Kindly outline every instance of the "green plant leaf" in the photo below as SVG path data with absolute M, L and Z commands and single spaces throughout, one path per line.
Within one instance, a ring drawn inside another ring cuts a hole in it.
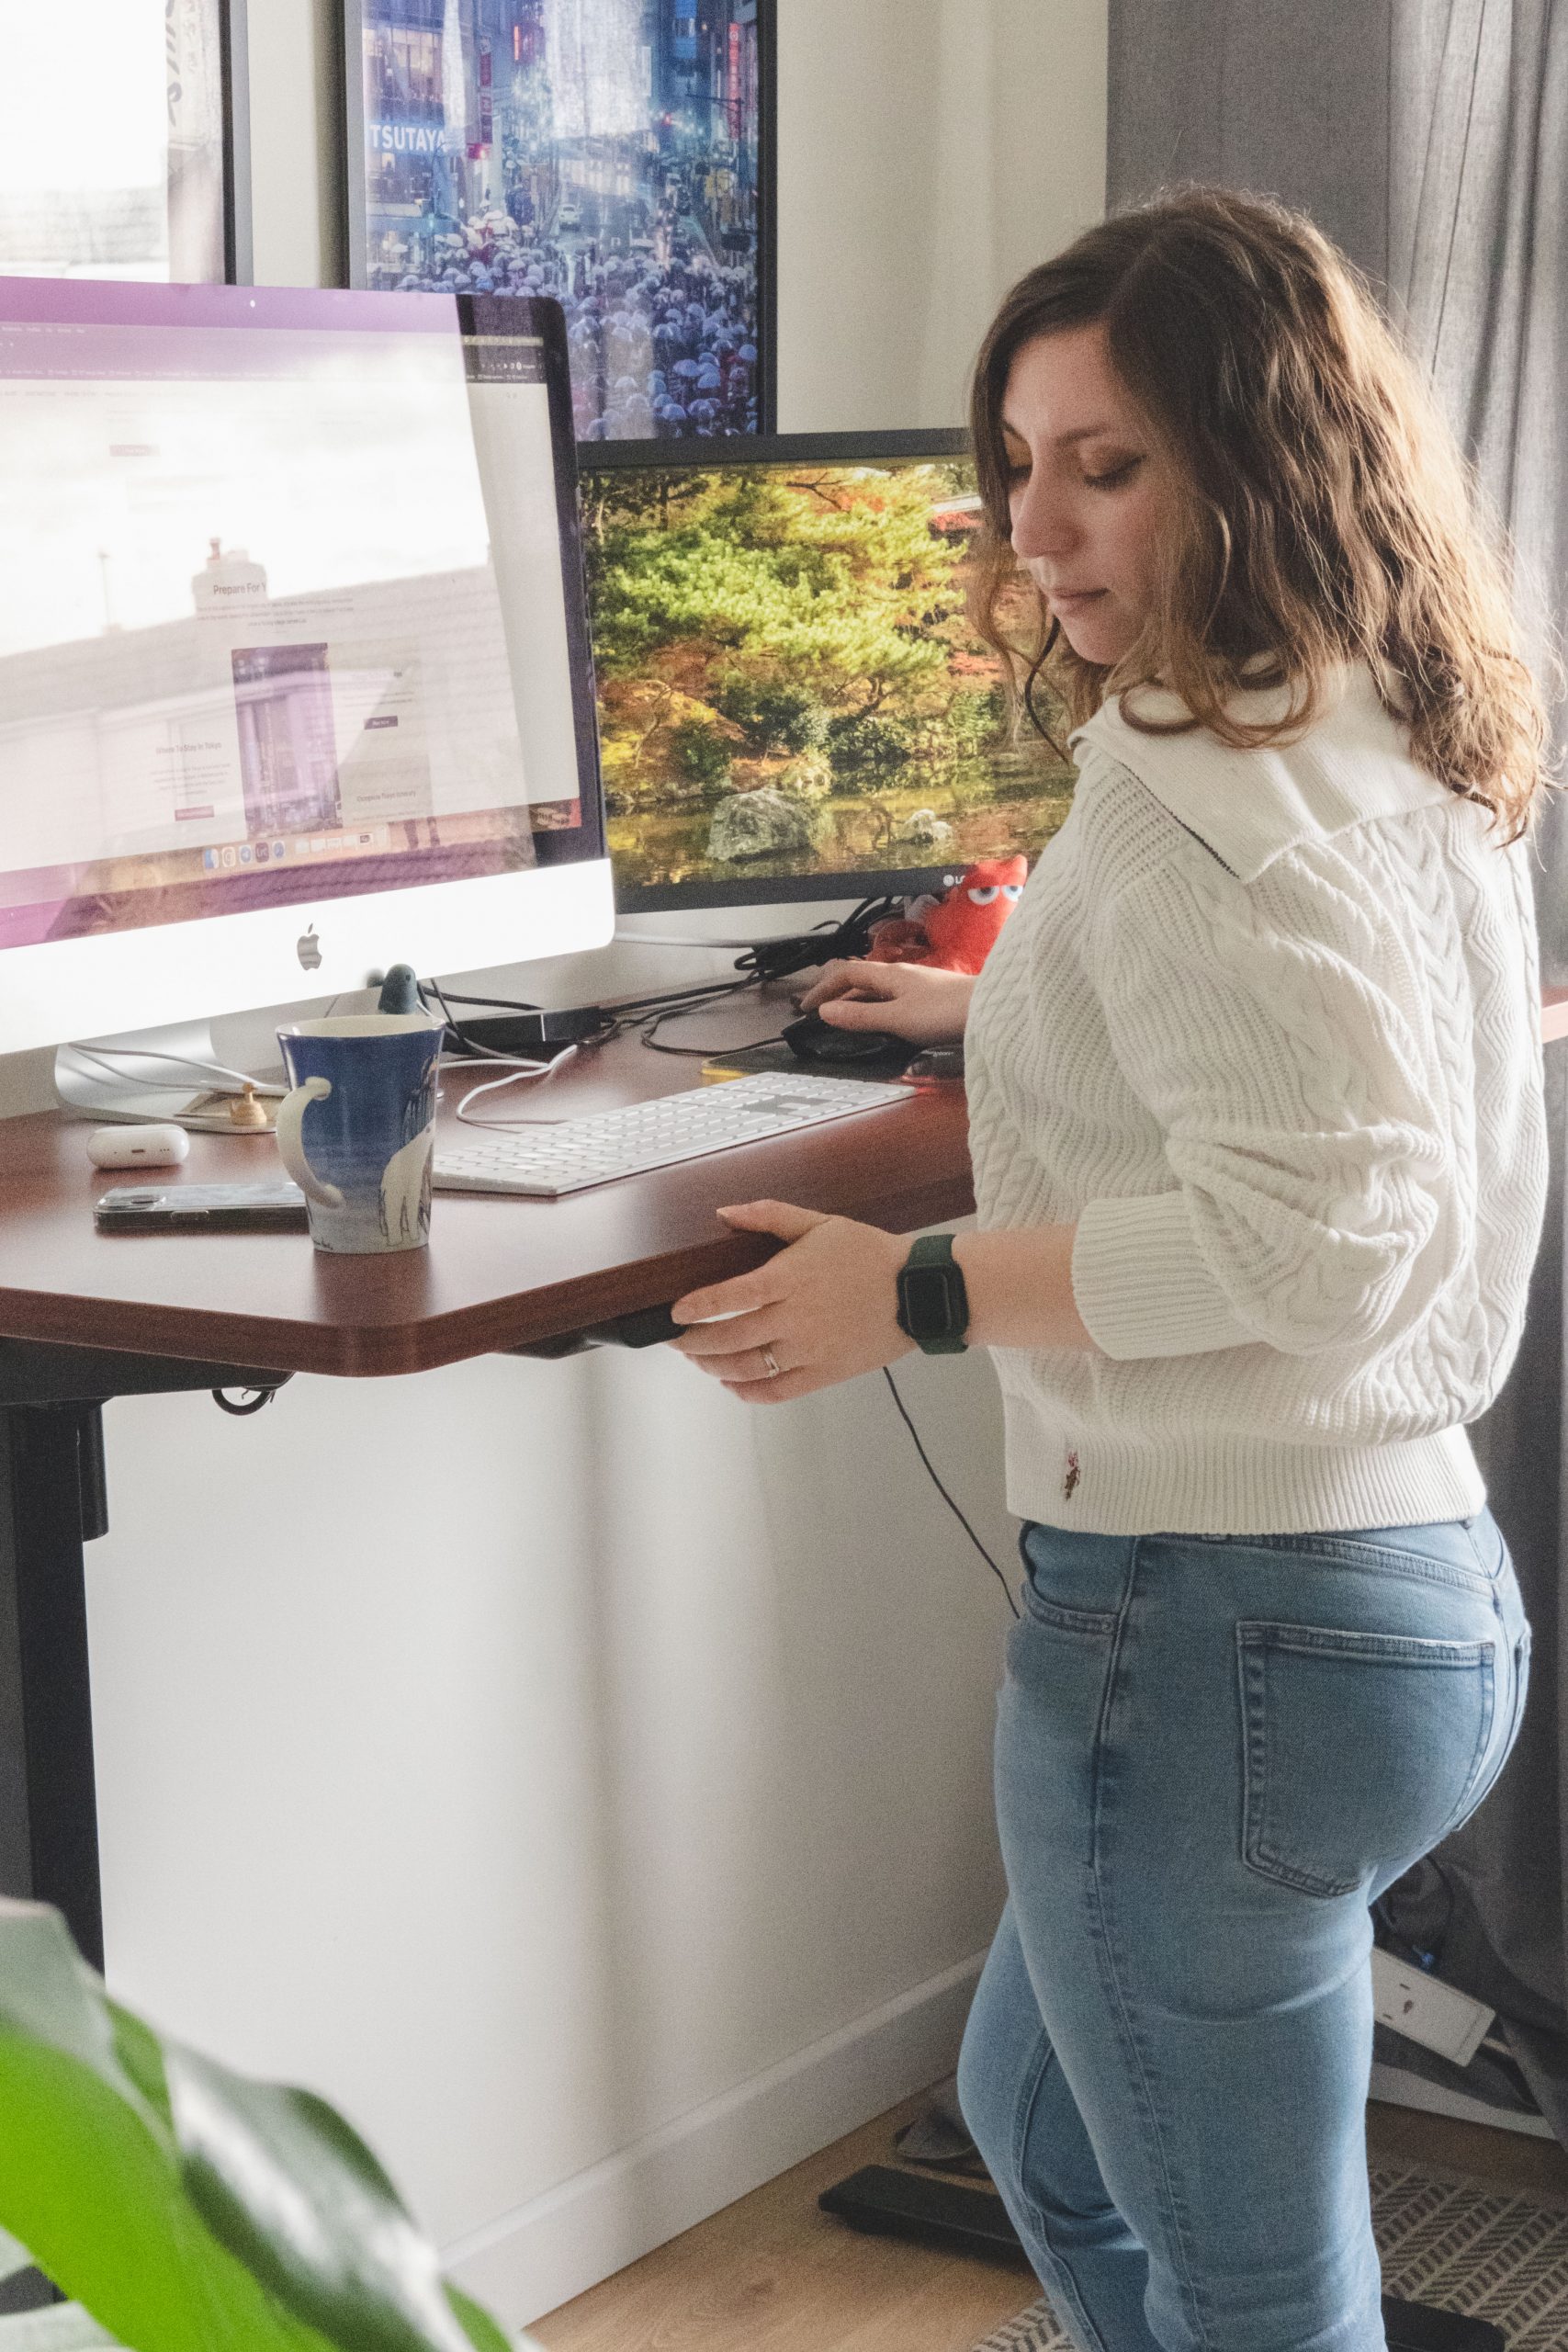
M 0 2223 L 25 2245 L 46 2275 L 96 2318 L 118 2342 L 152 2352 L 321 2352 L 322 2339 L 274 2302 L 256 2280 L 213 2240 L 184 2191 L 176 2154 L 140 2109 L 79 2059 L 9 2030 L 0 2030 Z
M 119 2064 L 147 2105 L 173 2138 L 173 2125 L 161 2047 L 156 2034 L 140 2018 L 105 1996 L 103 2003 L 110 2020 L 116 2055 Z
M 49 2045 L 93 2070 L 115 2088 L 133 2095 L 117 2050 L 114 2026 L 97 1979 L 78 1954 L 61 1914 L 50 1907 L 0 1897 L 0 2021 L 12 2030 Z
M 186 2188 L 212 2233 L 292 2311 L 334 2343 L 359 2352 L 468 2352 L 468 2341 L 444 2291 L 434 2248 L 412 2222 L 378 2160 L 334 2109 L 309 2092 L 246 2079 L 174 2044 L 164 2044 L 164 2066 Z
M 518 2346 L 525 2352 L 534 2340 L 528 2336 L 511 2341 L 486 2310 L 447 2281 L 445 2290 L 450 2303 L 476 2352 L 518 2352 Z
M 308 2093 L 248 2080 L 158 2036 L 135 2014 L 109 2001 L 99 1980 L 79 1958 L 58 1912 L 0 1899 L 0 2265 L 11 2240 L 119 2344 L 147 2352 L 510 2352 L 485 2313 L 440 2281 L 436 2254 L 408 2216 L 378 2163 L 333 2109 Z M 90 2327 L 59 2313 L 43 2315 L 76 2341 L 95 2341 Z

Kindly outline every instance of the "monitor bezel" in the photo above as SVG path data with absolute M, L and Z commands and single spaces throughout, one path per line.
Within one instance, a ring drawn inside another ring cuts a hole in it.
M 577 446 L 577 477 L 603 471 L 669 470 L 684 467 L 694 472 L 771 464 L 826 465 L 969 456 L 972 447 L 970 433 L 962 426 L 722 437 L 676 441 L 660 439 L 580 441 Z M 616 910 L 628 914 L 730 907 L 919 896 L 952 886 L 963 869 L 951 865 L 902 866 L 746 879 L 631 887 L 615 878 Z

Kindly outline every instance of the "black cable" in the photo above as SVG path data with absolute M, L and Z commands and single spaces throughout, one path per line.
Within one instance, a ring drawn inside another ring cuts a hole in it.
M 1019 1613 L 1005 1576 L 936 1472 L 928 1456 L 919 1432 L 905 1405 L 889 1367 L 884 1367 L 884 1376 L 897 1410 L 912 1439 L 919 1459 L 939 1492 L 1001 1585 L 1010 1611 L 1016 1620 Z
M 818 926 L 813 932 L 754 944 L 737 956 L 734 968 L 744 976 L 739 981 L 715 985 L 710 992 L 703 992 L 703 1001 L 713 1002 L 839 956 L 862 954 L 869 944 L 872 925 L 894 913 L 903 902 L 884 897 L 863 899 L 845 918 Z M 685 1046 L 665 1043 L 657 1034 L 665 1020 L 698 1009 L 696 990 L 670 993 L 644 1026 L 641 1042 L 651 1050 L 677 1056 L 702 1058 L 782 1042 L 781 1035 L 747 1042 L 748 1046 Z M 651 1009 L 655 1000 L 641 1001 Z
M 754 1051 L 762 1046 L 784 1043 L 783 1033 L 740 1044 L 731 1042 L 722 1045 L 709 1044 L 699 1046 L 685 1046 L 665 1043 L 659 1039 L 656 1033 L 662 1021 L 672 1016 L 660 1014 L 642 1037 L 641 1043 L 650 1050 L 667 1055 L 717 1060 L 727 1055 Z
M 869 944 L 872 926 L 897 912 L 903 901 L 885 896 L 863 899 L 846 917 L 817 926 L 812 932 L 759 942 L 742 950 L 734 961 L 735 979 L 695 983 L 638 996 L 609 1000 L 593 1009 L 605 1015 L 605 1030 L 596 1043 L 647 1023 L 656 1027 L 662 1017 L 732 996 L 829 960 L 863 954 Z M 541 1008 L 531 1002 L 444 989 L 436 979 L 418 983 L 423 1001 L 427 991 L 435 999 L 456 1039 L 476 1050 L 451 1012 L 451 1002 L 501 1011 L 538 1012 Z
M 738 954 L 732 969 L 740 977 L 668 989 L 642 996 L 610 1000 L 592 1009 L 604 1014 L 604 1027 L 581 1044 L 600 1046 L 637 1030 L 649 1050 L 687 1057 L 705 1058 L 739 1048 L 732 1046 L 684 1046 L 665 1043 L 656 1034 L 666 1020 L 700 1010 L 826 961 L 864 955 L 874 924 L 900 911 L 902 899 L 874 895 L 862 900 L 847 916 L 818 925 L 812 932 L 758 942 Z M 418 982 L 422 1003 L 433 995 L 457 1044 L 471 1054 L 489 1058 L 489 1049 L 468 1036 L 452 1012 L 451 1003 L 483 1006 L 496 1011 L 539 1012 L 536 1003 L 444 989 L 437 979 Z M 750 1042 L 769 1045 L 781 1041 L 775 1036 Z
M 643 996 L 607 1000 L 600 1009 L 612 1017 L 622 1018 L 640 1012 L 651 1012 L 665 1007 L 677 1007 L 684 1003 L 695 1005 L 713 997 L 734 993 L 755 984 L 748 978 L 740 980 L 713 980 L 675 989 L 666 989 Z
M 754 984 L 750 978 L 737 981 L 714 979 L 655 991 L 644 996 L 612 998 L 589 1009 L 612 1016 L 644 1008 L 729 991 Z M 502 1010 L 537 1012 L 544 1009 L 527 1002 L 471 996 L 453 989 L 446 993 L 460 1004 L 477 1003 Z M 427 983 L 438 997 L 441 993 L 437 982 Z
M 470 994 L 452 989 L 446 992 L 459 1003 L 485 1006 L 499 1010 L 537 1012 L 545 1009 L 528 1001 L 501 1000 Z M 437 981 L 432 980 L 419 984 L 422 989 L 427 986 L 444 1005 L 446 1001 Z
M 650 1050 L 670 1055 L 705 1058 L 743 1050 L 750 1050 L 758 1046 L 782 1042 L 782 1033 L 738 1045 L 732 1040 L 721 1045 L 686 1046 L 664 1042 L 658 1034 L 665 1022 L 700 1012 L 708 1004 L 716 1003 L 757 988 L 761 984 L 753 978 L 724 984 L 701 1003 L 669 1004 L 640 1022 L 640 1043 Z
M 891 917 L 902 908 L 903 900 L 886 897 L 874 897 L 864 899 L 843 919 L 817 927 L 813 932 L 758 942 L 737 956 L 735 968 L 753 975 L 760 980 L 784 978 L 801 969 L 838 958 L 863 956 L 870 944 L 870 932 L 875 923 Z
M 491 1058 L 489 1049 L 468 1036 L 452 1013 L 446 998 L 438 981 L 416 982 L 422 1003 L 429 1010 L 425 993 L 427 989 L 436 999 L 451 1036 L 469 1054 L 478 1058 Z M 537 1008 L 518 1006 L 516 1010 L 534 1010 Z M 458 1002 L 465 1002 L 473 1001 L 459 996 Z
M 756 986 L 756 980 L 750 976 L 739 980 L 715 980 L 658 991 L 646 996 L 613 999 L 590 1008 L 573 1008 L 598 1012 L 605 1017 L 605 1036 L 636 1024 L 630 1017 L 688 1005 L 694 1009 L 704 1002 Z M 539 1012 L 542 1008 L 522 1001 L 473 997 L 456 990 L 444 991 L 437 980 L 420 982 L 422 991 L 428 989 L 441 1005 L 455 1034 L 461 1035 L 460 1026 L 451 1015 L 448 998 L 460 1004 L 479 1004 L 503 1011 Z
M 612 1003 L 607 1009 L 621 1016 L 641 1013 L 661 1015 L 677 1012 L 683 1008 L 696 1010 L 708 1001 L 746 992 L 760 985 L 753 978 L 748 977 L 735 980 L 716 980 L 697 986 L 663 991 L 645 997 L 624 1000 Z
M 258 1412 L 274 1400 L 277 1393 L 275 1387 L 266 1386 L 256 1389 L 248 1389 L 239 1392 L 243 1401 L 231 1402 L 223 1389 L 216 1388 L 210 1392 L 213 1400 L 223 1412 L 233 1417 L 247 1418 Z

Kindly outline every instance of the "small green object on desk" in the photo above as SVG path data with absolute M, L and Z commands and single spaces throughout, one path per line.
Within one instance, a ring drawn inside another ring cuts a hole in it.
M 423 1010 L 416 973 L 408 964 L 396 964 L 386 972 L 376 1008 L 380 1014 L 416 1014 Z

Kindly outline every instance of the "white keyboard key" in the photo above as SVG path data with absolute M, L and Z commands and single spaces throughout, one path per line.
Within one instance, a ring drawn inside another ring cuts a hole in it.
M 437 1145 L 432 1178 L 437 1189 L 511 1193 L 547 1198 L 908 1101 L 910 1090 L 901 1083 L 758 1073 L 555 1125 L 524 1126 L 472 1143 L 453 1141 Z

